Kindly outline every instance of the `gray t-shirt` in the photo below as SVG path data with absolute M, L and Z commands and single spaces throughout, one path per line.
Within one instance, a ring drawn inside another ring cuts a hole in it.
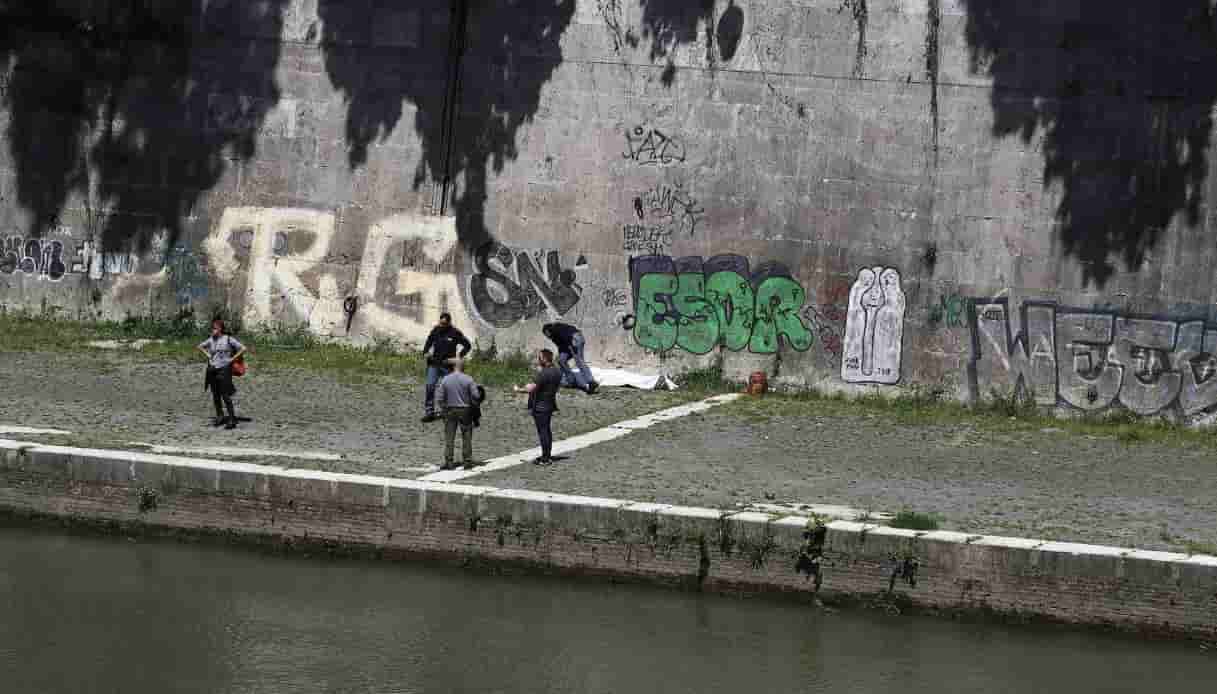
M 228 335 L 222 335 L 218 337 L 209 337 L 197 346 L 208 353 L 210 366 L 217 369 L 226 367 L 230 365 L 235 354 L 245 348 L 239 341 Z
M 437 385 L 436 396 L 436 405 L 441 410 L 448 408 L 465 408 L 472 407 L 476 402 L 476 383 L 471 377 L 462 372 L 452 372 L 441 379 Z

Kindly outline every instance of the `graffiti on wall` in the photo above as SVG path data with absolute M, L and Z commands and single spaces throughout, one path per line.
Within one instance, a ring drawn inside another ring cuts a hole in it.
M 179 244 L 165 249 L 162 264 L 168 281 L 174 292 L 175 297 L 179 305 L 187 305 L 198 301 L 208 295 L 208 279 L 205 271 L 189 246 Z
M 673 137 L 657 129 L 637 126 L 625 133 L 626 149 L 622 157 L 641 165 L 664 166 L 676 163 L 683 163 L 686 159 L 686 147 Z
M 643 256 L 630 259 L 630 273 L 635 301 L 635 314 L 623 324 L 631 326 L 637 343 L 647 349 L 667 351 L 677 347 L 694 354 L 704 354 L 721 345 L 734 352 L 749 348 L 752 352 L 766 354 L 777 352 L 781 339 L 794 350 L 805 351 L 811 347 L 815 337 L 801 319 L 805 290 L 781 263 L 767 262 L 750 271 L 748 258 L 737 255 L 719 255 L 705 260 L 700 257 Z
M 242 298 L 242 315 L 247 323 L 256 324 L 294 319 L 315 334 L 330 335 L 348 333 L 378 334 L 405 340 L 422 341 L 442 311 L 467 315 L 454 266 L 457 258 L 457 238 L 454 219 L 426 217 L 403 213 L 383 219 L 369 226 L 357 274 L 346 264 L 331 260 L 332 246 L 336 233 L 336 216 L 331 212 L 306 209 L 241 207 L 227 209 L 204 244 L 209 268 L 217 282 Z M 344 308 L 357 296 L 358 311 L 350 321 Z M 475 326 L 461 327 L 470 337 L 476 336 Z
M 574 268 L 563 267 L 559 253 L 553 250 L 531 254 L 525 251 L 515 251 L 496 241 L 490 241 L 479 247 L 473 254 L 474 272 L 470 278 L 470 294 L 474 308 L 481 319 L 496 327 L 507 327 L 547 311 L 555 315 L 564 315 L 579 302 L 583 289 L 577 282 L 575 270 L 586 266 L 586 261 L 577 261 Z
M 68 267 L 63 258 L 64 246 L 63 241 L 12 236 L 0 240 L 0 273 L 9 275 L 20 273 L 53 281 L 59 281 L 68 273 Z
M 1026 301 L 1020 308 L 1021 331 L 1012 331 L 1008 299 L 975 299 L 968 302 L 967 318 L 972 334 L 972 354 L 968 369 L 969 394 L 974 400 L 989 392 L 1005 390 L 1024 393 L 1038 404 L 1052 406 L 1062 403 L 1082 410 L 1095 411 L 1118 404 L 1139 415 L 1152 415 L 1176 404 L 1183 414 L 1192 415 L 1217 405 L 1217 327 L 1199 319 L 1181 320 L 1125 315 L 1115 311 L 1064 307 L 1052 302 Z
M 623 250 L 627 252 L 660 255 L 665 254 L 675 237 L 689 237 L 694 235 L 705 212 L 684 185 L 679 183 L 673 185 L 663 184 L 657 185 L 633 198 L 633 213 L 636 218 L 623 225 Z
M 86 275 L 93 279 L 100 279 L 107 275 L 124 275 L 136 272 L 139 260 L 136 254 L 128 252 L 97 252 L 93 241 L 84 241 L 74 244 L 69 254 L 70 237 L 66 240 L 11 236 L 0 240 L 0 274 L 8 275 L 21 274 L 44 280 L 59 282 L 69 275 Z M 59 227 L 56 233 L 69 236 L 72 231 L 66 227 Z
M 894 268 L 877 266 L 872 268 L 862 268 L 850 290 L 842 359 L 841 375 L 843 380 L 850 383 L 897 384 L 900 379 L 906 299 L 901 284 L 900 273 Z
M 931 304 L 927 321 L 932 325 L 947 328 L 956 328 L 964 326 L 965 300 L 956 294 L 941 296 L 938 304 Z

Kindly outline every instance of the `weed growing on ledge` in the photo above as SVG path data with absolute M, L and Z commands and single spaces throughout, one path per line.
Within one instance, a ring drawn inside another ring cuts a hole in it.
M 889 523 L 890 527 L 927 531 L 937 530 L 939 527 L 939 522 L 934 516 L 909 510 L 904 510 L 897 513 L 893 520 Z

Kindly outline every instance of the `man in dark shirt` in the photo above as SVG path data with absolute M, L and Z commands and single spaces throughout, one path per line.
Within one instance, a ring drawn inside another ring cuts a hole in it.
M 541 456 L 533 461 L 534 464 L 545 466 L 552 464 L 552 439 L 551 421 L 553 413 L 557 411 L 556 396 L 561 384 L 562 377 L 561 372 L 553 363 L 554 356 L 551 350 L 543 349 L 538 352 L 538 363 L 539 369 L 532 383 L 514 388 L 515 392 L 525 392 L 529 393 L 528 408 L 532 415 L 537 429 L 541 451 Z
M 559 322 L 545 324 L 541 330 L 556 346 L 558 350 L 557 365 L 562 373 L 562 386 L 573 386 L 590 394 L 594 394 L 598 386 L 584 358 L 585 337 L 575 326 Z M 578 371 L 570 371 L 568 363 L 573 356 Z
M 439 418 L 436 413 L 434 404 L 436 385 L 445 376 L 451 372 L 448 361 L 455 357 L 463 360 L 472 347 L 468 339 L 457 329 L 451 325 L 451 315 L 445 312 L 441 314 L 439 322 L 430 333 L 424 345 L 423 352 L 427 357 L 427 367 L 423 422 L 435 421 Z M 461 351 L 457 355 L 458 345 Z

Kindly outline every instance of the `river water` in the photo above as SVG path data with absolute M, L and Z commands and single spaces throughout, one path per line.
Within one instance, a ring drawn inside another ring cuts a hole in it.
M 288 558 L 218 546 L 58 534 L 47 530 L 0 527 L 0 693 L 9 694 L 112 692 L 125 694 L 338 692 L 705 693 L 830 692 L 834 694 L 914 694 L 1044 692 L 1212 692 L 1217 685 L 1217 654 L 1190 643 L 1166 643 L 1063 629 L 970 624 L 852 610 L 828 613 L 803 605 L 536 577 L 498 577 L 421 565 Z

